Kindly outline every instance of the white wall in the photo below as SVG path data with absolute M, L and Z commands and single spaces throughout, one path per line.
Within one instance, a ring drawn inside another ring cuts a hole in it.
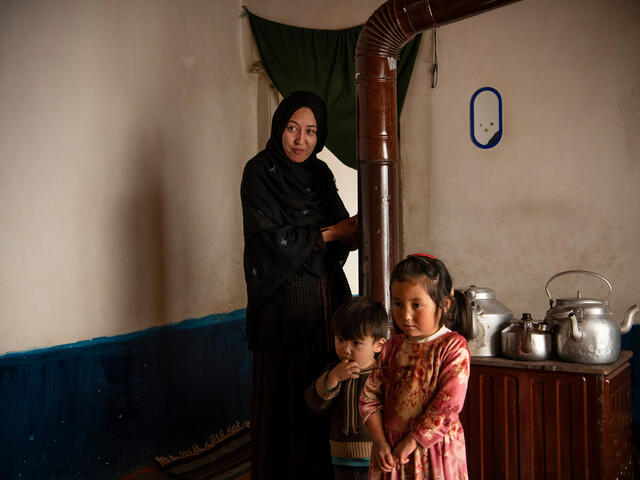
M 241 19 L 241 0 L 33 0 L 4 0 L 0 5 L 0 353 L 124 333 L 214 313 L 225 313 L 245 305 L 239 184 L 244 163 L 258 150 L 258 76 L 247 73 L 254 59 L 246 17 Z M 459 285 L 470 283 L 494 287 L 500 299 L 516 312 L 543 313 L 547 306 L 543 287 L 548 276 L 568 268 L 586 268 L 605 274 L 615 284 L 612 304 L 617 315 L 640 298 L 640 269 L 638 188 L 640 177 L 640 59 L 640 4 L 634 0 L 527 0 L 439 29 L 440 84 L 430 89 L 430 35 L 424 38 L 402 117 L 403 253 L 424 249 L 444 258 Z M 296 0 L 246 1 L 250 9 L 265 18 L 305 27 L 340 28 L 363 23 L 380 2 L 366 0 L 311 2 Z M 487 85 L 497 88 L 503 96 L 505 131 L 500 145 L 487 151 L 476 148 L 469 139 L 468 102 L 475 89 Z
M 326 148 L 319 153 L 318 157 L 327 163 L 333 172 L 339 194 L 346 208 L 350 215 L 354 215 L 358 212 L 357 185 L 357 171 L 345 165 L 329 150 Z M 343 268 L 352 292 L 354 295 L 359 293 L 359 284 L 358 275 L 359 271 L 358 264 L 358 251 L 351 251 Z
M 451 268 L 456 285 L 474 284 L 495 288 L 498 298 L 517 314 L 528 311 L 542 317 L 549 304 L 543 287 L 552 274 L 571 269 L 585 269 L 601 273 L 614 284 L 611 304 L 618 319 L 631 304 L 640 302 L 640 107 L 640 2 L 633 0 L 563 0 L 526 0 L 438 29 L 439 85 L 431 90 L 431 37 L 425 38 L 402 116 L 403 251 L 427 250 L 441 256 Z M 477 88 L 492 85 L 503 97 L 504 133 L 498 146 L 485 150 L 475 147 L 469 137 L 469 100 Z M 587 296 L 603 298 L 608 288 L 590 277 L 579 278 Z M 552 282 L 551 292 L 561 296 L 576 296 L 570 277 Z
M 242 56 L 240 1 L 52 0 L 0 2 L 0 154 L 0 352 L 48 346 L 100 336 L 118 334 L 243 307 L 242 232 L 239 186 L 243 164 L 257 149 L 255 119 L 256 77 L 247 74 Z

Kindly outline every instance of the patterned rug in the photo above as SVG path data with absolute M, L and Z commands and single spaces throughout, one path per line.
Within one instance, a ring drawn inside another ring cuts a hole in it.
M 196 445 L 187 451 L 181 452 L 176 456 L 155 457 L 155 461 L 160 465 L 162 471 L 169 476 L 181 480 L 248 480 L 250 476 L 250 445 L 249 422 L 247 421 L 241 424 L 238 422 L 215 435 L 211 436 L 204 446 L 200 447 Z

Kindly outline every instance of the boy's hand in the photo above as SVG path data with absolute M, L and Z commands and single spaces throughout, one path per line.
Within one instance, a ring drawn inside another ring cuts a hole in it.
M 358 365 L 355 361 L 344 360 L 339 363 L 327 374 L 326 381 L 326 387 L 331 390 L 335 388 L 340 382 L 349 378 L 358 378 L 359 376 L 360 369 Z
M 396 464 L 394 457 L 392 454 L 389 444 L 385 441 L 374 441 L 372 445 L 371 460 L 375 468 L 377 468 L 384 472 L 391 472 L 395 468 Z
M 401 440 L 396 446 L 393 451 L 393 455 L 394 459 L 398 465 L 405 464 L 409 462 L 409 456 L 414 452 L 417 447 L 417 442 L 411 434 L 409 434 Z

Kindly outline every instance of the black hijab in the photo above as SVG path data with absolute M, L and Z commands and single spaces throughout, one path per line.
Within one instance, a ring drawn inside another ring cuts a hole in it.
M 248 162 L 244 170 L 241 189 L 245 246 L 244 255 L 244 266 L 248 295 L 248 310 L 256 307 L 292 274 L 300 270 L 320 278 L 326 277 L 331 268 L 339 268 L 348 254 L 348 246 L 333 241 L 325 249 L 320 236 L 320 228 L 331 225 L 349 216 L 337 192 L 333 175 L 325 163 L 315 156 L 322 149 L 327 136 L 326 108 L 322 99 L 310 92 L 300 91 L 291 94 L 282 101 L 273 115 L 271 135 L 265 149 Z M 282 143 L 283 132 L 292 115 L 302 107 L 309 107 L 315 115 L 317 127 L 317 141 L 314 151 L 303 163 L 292 162 L 285 154 Z

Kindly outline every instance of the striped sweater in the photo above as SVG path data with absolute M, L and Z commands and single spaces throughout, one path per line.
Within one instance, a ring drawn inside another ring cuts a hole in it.
M 332 390 L 328 390 L 325 385 L 326 377 L 338 362 L 328 365 L 315 382 L 306 389 L 305 396 L 307 404 L 311 410 L 317 413 L 330 412 L 330 448 L 332 456 L 350 459 L 369 459 L 372 445 L 366 426 L 362 422 L 358 409 L 359 396 L 372 369 L 362 370 L 358 379 L 348 379 L 341 382 Z

